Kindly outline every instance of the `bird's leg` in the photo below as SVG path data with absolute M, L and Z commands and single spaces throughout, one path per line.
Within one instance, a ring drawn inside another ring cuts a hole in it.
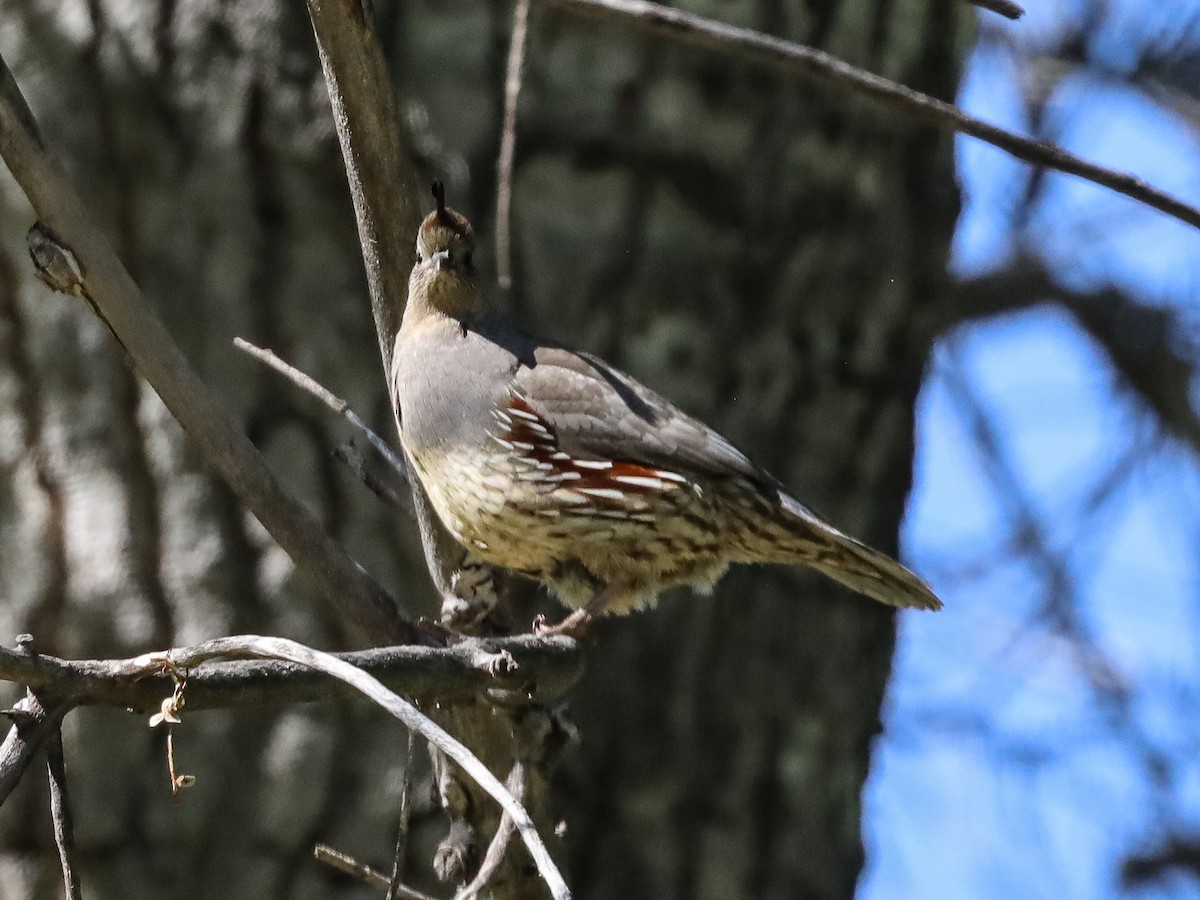
M 533 623 L 533 632 L 539 636 L 550 636 L 559 635 L 573 637 L 579 637 L 585 633 L 594 617 L 586 605 L 575 610 L 558 624 L 550 625 L 544 614 L 538 614 Z
M 585 605 L 575 610 L 563 620 L 555 625 L 548 624 L 545 615 L 538 615 L 533 622 L 533 632 L 539 636 L 561 635 L 573 637 L 582 636 L 587 630 L 594 618 L 602 613 L 623 590 L 619 585 L 609 584 L 595 592 Z

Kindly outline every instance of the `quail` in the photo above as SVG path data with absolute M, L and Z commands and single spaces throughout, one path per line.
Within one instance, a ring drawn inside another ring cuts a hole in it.
M 652 603 L 660 592 L 680 585 L 709 590 L 733 562 L 806 565 L 869 597 L 894 606 L 937 610 L 943 605 L 927 585 L 899 563 L 838 530 L 792 496 L 783 485 L 716 432 L 602 359 L 528 334 L 510 321 L 485 310 L 473 259 L 474 235 L 468 219 L 446 206 L 442 187 L 434 184 L 435 209 L 420 226 L 406 307 L 394 348 L 391 370 L 393 394 L 402 411 L 402 447 L 441 524 L 475 559 L 531 576 L 574 610 L 560 625 L 539 630 L 575 633 L 600 613 L 625 613 Z

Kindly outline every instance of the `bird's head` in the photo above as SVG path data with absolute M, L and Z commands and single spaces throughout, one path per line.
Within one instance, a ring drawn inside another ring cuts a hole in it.
M 416 246 L 416 261 L 410 277 L 409 304 L 421 304 L 426 312 L 437 311 L 456 318 L 469 314 L 477 303 L 478 289 L 474 263 L 475 242 L 472 226 L 466 217 L 446 206 L 444 188 L 441 182 L 435 182 L 432 190 L 437 206 L 424 220 L 418 231 Z

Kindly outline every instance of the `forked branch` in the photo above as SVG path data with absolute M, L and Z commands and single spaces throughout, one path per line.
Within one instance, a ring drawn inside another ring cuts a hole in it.
M 527 635 L 492 639 L 468 638 L 450 647 L 396 646 L 339 654 L 340 660 L 364 671 L 406 696 L 454 701 L 488 696 L 552 699 L 566 692 L 583 671 L 577 644 L 565 638 L 537 638 Z M 9 714 L 17 724 L 0 751 L 0 803 L 7 794 L 9 764 L 23 766 L 72 706 L 103 706 L 144 711 L 156 710 L 173 684 L 165 674 L 147 674 L 142 659 L 67 660 L 0 647 L 0 681 L 28 685 L 37 695 L 55 699 L 47 710 L 34 698 L 26 698 Z M 214 662 L 188 677 L 188 710 L 274 706 L 337 699 L 349 692 L 306 669 L 277 661 Z
M 569 900 L 571 894 L 526 809 L 469 749 L 410 703 L 388 689 L 371 675 L 342 659 L 286 639 L 251 635 L 215 639 L 195 647 L 171 650 L 165 653 L 149 654 L 131 661 L 132 667 L 151 674 L 166 666 L 179 669 L 189 669 L 209 660 L 221 658 L 258 658 L 286 660 L 323 672 L 348 684 L 398 719 L 409 729 L 419 734 L 450 758 L 494 799 L 512 821 L 555 900 Z

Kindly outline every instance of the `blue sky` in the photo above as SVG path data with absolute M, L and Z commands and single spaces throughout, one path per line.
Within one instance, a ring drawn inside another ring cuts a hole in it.
M 1200 475 L 1193 452 L 1164 433 L 1096 344 L 1065 310 L 1043 303 L 1018 313 L 967 324 L 948 334 L 935 351 L 919 401 L 915 485 L 902 539 L 907 561 L 929 577 L 948 605 L 938 616 L 904 615 L 894 678 L 865 799 L 868 864 L 859 895 L 865 898 L 1200 898 L 1200 881 L 1180 877 L 1128 892 L 1120 884 L 1120 859 L 1174 833 L 1200 837 Z M 1200 313 L 1200 232 L 1098 187 L 1066 176 L 1048 175 L 1031 210 L 1021 208 L 1031 170 L 976 140 L 959 139 L 957 158 L 965 205 L 955 244 L 955 271 L 965 278 L 1005 266 L 1019 253 L 1036 256 L 1061 283 L 1081 291 L 1116 286 L 1140 303 L 1177 309 L 1194 326 Z M 1089 70 L 1059 69 L 1039 131 L 1089 159 L 1129 171 L 1200 206 L 1200 112 L 1121 82 L 1147 52 L 1181 34 L 1200 47 L 1200 4 L 1112 0 L 1100 25 L 1085 32 Z M 1031 128 L 1023 91 L 1038 69 L 1022 57 L 1051 51 L 1082 18 L 1085 3 L 1030 3 L 1024 20 L 1011 26 L 988 14 L 958 102 L 980 117 L 1026 132 Z

